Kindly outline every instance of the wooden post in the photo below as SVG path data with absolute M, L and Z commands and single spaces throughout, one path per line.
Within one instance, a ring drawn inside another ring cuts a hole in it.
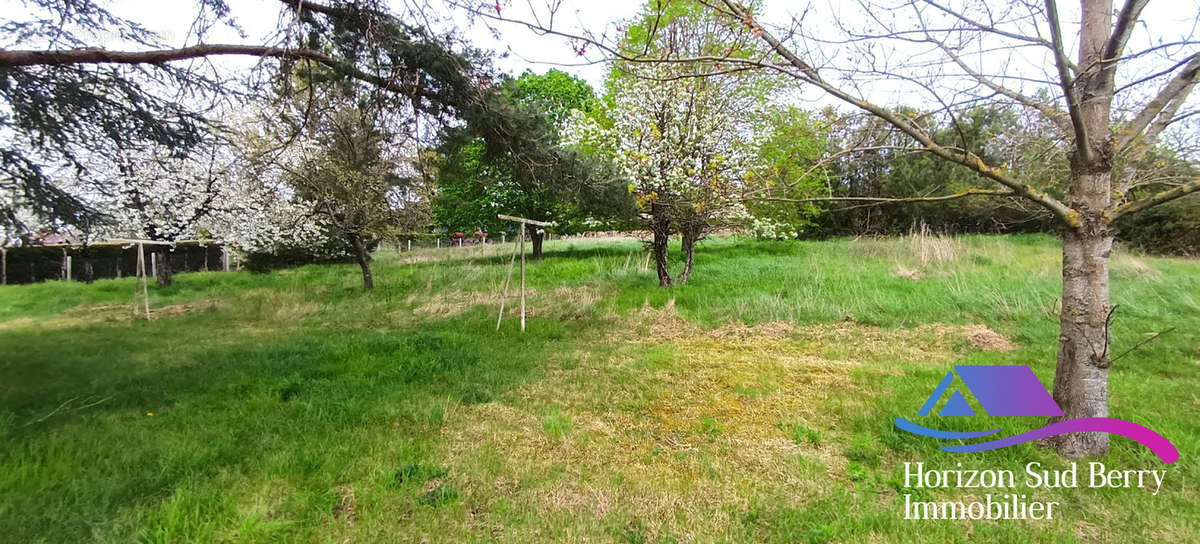
M 524 331 L 526 327 L 526 309 L 525 264 L 526 260 L 525 251 L 525 242 L 527 225 L 532 225 L 536 227 L 547 227 L 552 225 L 552 223 L 538 221 L 512 216 L 500 214 L 498 218 L 504 220 L 516 222 L 519 224 L 518 237 L 514 249 L 521 254 L 521 330 Z M 507 297 L 507 287 L 508 283 L 506 279 L 504 296 Z M 501 317 L 503 313 L 503 299 L 502 297 Z M 509 275 L 511 275 L 511 263 Z
M 519 243 L 521 258 L 520 278 L 521 284 L 521 331 L 524 332 L 526 327 L 526 302 L 525 279 L 525 266 L 526 262 L 525 251 L 525 224 L 521 222 L 520 231 L 520 245 Z
M 71 270 L 72 268 L 72 256 L 68 255 L 66 257 L 66 265 L 65 270 L 66 276 L 65 278 L 68 283 L 72 280 Z
M 0 285 L 7 285 L 7 248 L 0 245 Z
M 502 294 L 500 310 L 497 322 L 497 330 L 499 330 L 504 312 L 505 303 L 508 295 L 508 291 L 517 254 L 517 245 L 514 243 L 514 249 L 507 272 Z
M 156 256 L 157 252 L 151 252 L 151 275 L 157 277 L 157 267 Z
M 133 307 L 134 316 L 137 316 L 139 309 L 138 301 L 139 287 L 141 292 L 146 319 L 150 321 L 150 313 L 148 301 L 148 285 L 146 273 L 144 248 L 142 243 L 137 243 L 137 260 Z
M 441 246 L 440 243 L 440 237 L 438 237 L 437 240 L 437 247 L 439 250 Z
M 407 251 L 411 252 L 412 248 L 412 241 L 410 238 L 407 242 Z

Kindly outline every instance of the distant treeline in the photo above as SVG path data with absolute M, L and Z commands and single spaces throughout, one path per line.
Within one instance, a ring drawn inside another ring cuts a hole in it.
M 834 236 L 896 236 L 909 233 L 915 225 L 925 224 L 935 231 L 955 234 L 976 233 L 1020 233 L 1043 232 L 1056 234 L 1059 229 L 1049 215 L 1022 203 L 979 200 L 975 202 L 960 201 L 952 203 L 897 204 L 824 214 L 814 219 L 815 224 L 804 230 L 806 237 L 819 238 Z M 1118 242 L 1128 247 L 1154 254 L 1186 256 L 1200 256 L 1200 195 L 1193 195 L 1121 219 L 1118 223 Z
M 811 133 L 824 136 L 825 154 L 845 153 L 843 158 L 806 171 L 817 177 L 816 192 L 775 195 L 796 198 L 816 197 L 897 198 L 951 195 L 987 185 L 971 170 L 910 149 L 906 137 L 873 119 L 828 113 L 801 118 Z M 815 238 L 850 235 L 900 235 L 923 223 L 937 231 L 949 233 L 989 233 L 1058 232 L 1058 227 L 1045 210 L 1021 198 L 971 196 L 959 199 L 925 203 L 898 203 L 876 206 L 866 202 L 844 201 L 801 208 L 797 217 L 802 222 L 801 235 Z M 979 151 L 985 163 L 1001 165 L 1010 175 L 1064 201 L 1070 178 L 1069 163 L 1062 146 L 1041 127 L 1003 106 L 978 107 L 952 122 L 910 112 L 913 119 L 921 119 L 925 130 L 940 141 Z M 1145 211 L 1123 217 L 1118 223 L 1118 243 L 1151 253 L 1200 256 L 1200 194 L 1194 194 Z M 1113 197 L 1134 200 L 1196 178 L 1200 172 L 1186 154 L 1162 146 L 1153 149 L 1138 163 L 1114 170 L 1114 188 L 1129 187 L 1128 192 Z M 853 148 L 862 152 L 844 153 Z
M 4 253 L 4 278 L 7 284 L 24 284 L 66 278 L 67 257 L 70 257 L 70 279 L 77 281 L 88 281 L 97 279 L 118 278 L 136 274 L 137 247 L 111 244 L 81 246 L 83 245 L 25 246 L 7 248 Z M 185 242 L 174 245 L 170 262 L 173 273 L 223 269 L 222 247 L 218 244 L 199 242 Z M 146 274 L 151 275 L 152 246 L 145 246 Z

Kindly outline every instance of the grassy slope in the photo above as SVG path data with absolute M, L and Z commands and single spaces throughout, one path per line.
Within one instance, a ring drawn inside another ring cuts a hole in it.
M 1059 468 L 1063 462 L 1032 444 L 963 457 L 893 430 L 891 418 L 911 415 L 952 363 L 1027 363 L 1046 381 L 1053 369 L 1058 279 L 1056 243 L 1047 237 L 959 238 L 954 259 L 922 265 L 901 241 L 839 241 L 785 244 L 717 238 L 701 247 L 693 286 L 657 290 L 636 243 L 553 242 L 529 272 L 533 316 L 523 337 L 511 316 L 497 333 L 494 316 L 507 256 L 448 250 L 381 256 L 375 293 L 361 293 L 353 266 L 308 267 L 271 274 L 188 274 L 151 295 L 158 317 L 150 323 L 128 320 L 131 281 L 0 287 L 0 531 L 14 541 L 338 541 L 483 540 L 770 541 L 941 540 L 1071 541 L 1196 540 L 1200 437 L 1200 341 L 1200 265 L 1192 261 L 1116 256 L 1113 270 L 1114 352 L 1121 352 L 1151 331 L 1178 328 L 1118 362 L 1112 374 L 1112 416 L 1147 423 L 1173 440 L 1183 453 L 1157 497 L 1135 490 L 1043 490 L 1037 498 L 1062 501 L 1062 519 L 1051 522 L 907 522 L 900 519 L 902 462 L 1020 470 L 1028 460 Z M 1019 347 L 1009 354 L 975 349 L 959 326 L 980 323 L 1009 336 Z M 1162 468 L 1155 458 L 1128 440 L 1116 439 L 1106 462 L 1114 468 Z M 919 498 L 979 497 L 968 492 L 934 491 Z M 1012 432 L 1032 425 L 999 422 Z

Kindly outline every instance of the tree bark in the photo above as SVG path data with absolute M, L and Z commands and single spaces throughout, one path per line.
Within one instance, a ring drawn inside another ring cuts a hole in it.
M 172 285 L 173 281 L 170 258 L 171 252 L 169 246 L 156 246 L 155 252 L 157 255 L 156 272 L 156 284 L 160 287 L 166 287 Z
M 348 234 L 348 238 L 356 253 L 356 260 L 361 269 L 364 286 L 364 289 L 368 291 L 373 290 L 374 285 L 373 280 L 373 274 L 371 266 L 372 258 L 365 244 L 360 235 L 356 234 Z
M 1065 228 L 1063 234 L 1062 275 L 1062 307 L 1060 315 L 1060 333 L 1053 396 L 1063 411 L 1062 417 L 1052 418 L 1051 422 L 1081 418 L 1108 417 L 1108 377 L 1110 365 L 1108 328 L 1111 310 L 1109 295 L 1109 259 L 1114 239 L 1114 232 L 1101 213 L 1087 211 L 1088 205 L 1081 201 L 1078 205 L 1083 209 L 1079 228 Z M 1074 458 L 1105 455 L 1109 447 L 1109 435 L 1105 433 L 1076 433 L 1054 437 L 1048 441 L 1063 457 Z M 1075 188 L 1105 188 L 1109 186 L 1108 172 L 1078 173 Z M 1091 195 L 1103 199 L 1103 195 Z M 1081 198 L 1084 202 L 1093 198 Z
M 669 287 L 673 284 L 668 265 L 668 247 L 670 231 L 666 208 L 660 204 L 652 204 L 650 225 L 653 233 L 653 239 L 652 246 L 660 287 Z
M 545 233 L 542 229 L 534 227 L 530 232 L 530 237 L 532 245 L 532 258 L 535 260 L 540 260 L 542 256 L 543 241 L 545 237 Z
M 693 269 L 695 244 L 700 235 L 693 229 L 688 228 L 681 231 L 681 243 L 685 261 L 683 269 L 678 278 L 680 285 L 686 285 L 690 279 L 690 275 Z

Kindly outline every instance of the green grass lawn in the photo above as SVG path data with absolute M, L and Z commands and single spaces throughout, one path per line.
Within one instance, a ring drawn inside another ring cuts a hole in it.
M 918 493 L 923 501 L 979 498 L 978 490 L 904 490 L 902 463 L 922 461 L 937 468 L 1022 468 L 1031 460 L 1059 469 L 1067 463 L 1033 444 L 974 454 L 946 454 L 934 442 L 893 429 L 893 417 L 911 417 L 953 363 L 1028 363 L 1046 384 L 1052 377 L 1057 336 L 1058 244 L 1052 237 L 956 237 L 938 258 L 926 258 L 905 239 L 764 244 L 739 238 L 714 238 L 701 245 L 691 286 L 662 290 L 637 241 L 559 241 L 547 243 L 544 261 L 529 264 L 529 330 L 521 335 L 514 311 L 494 330 L 509 248 L 427 250 L 379 254 L 375 292 L 363 293 L 356 266 L 311 266 L 268 274 L 200 273 L 178 275 L 172 288 L 151 289 L 152 322 L 130 320 L 132 280 L 0 287 L 0 539 L 10 542 L 287 542 L 494 541 L 1061 542 L 1200 541 L 1200 262 L 1116 254 L 1112 261 L 1113 353 L 1121 353 L 1155 331 L 1176 328 L 1113 365 L 1111 416 L 1149 425 L 1176 443 L 1182 458 L 1168 468 L 1138 444 L 1118 437 L 1104 463 L 1120 469 L 1168 469 L 1163 490 L 1038 489 L 1035 497 L 1062 503 L 1053 521 L 905 521 L 902 493 Z M 1041 422 L 992 422 L 1013 433 Z M 944 429 L 982 426 L 945 421 Z

